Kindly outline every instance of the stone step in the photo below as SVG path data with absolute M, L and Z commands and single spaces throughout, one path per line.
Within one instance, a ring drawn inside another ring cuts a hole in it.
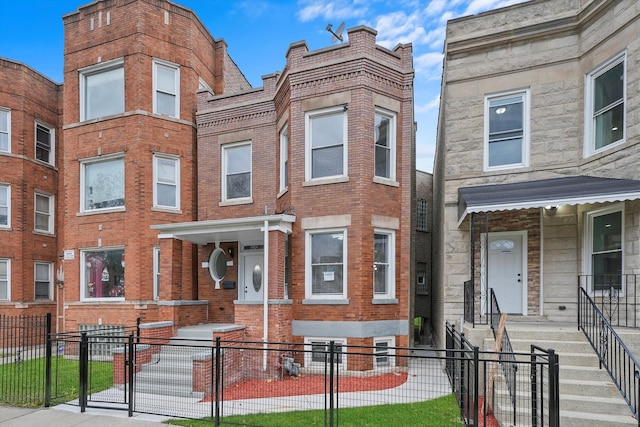
M 561 394 L 560 399 L 560 408 L 565 411 L 591 413 L 614 414 L 622 414 L 629 413 L 629 408 L 625 401 L 620 397 L 588 396 L 580 394 L 580 395 Z
M 587 380 L 563 379 L 561 375 L 559 383 L 560 391 L 561 395 L 567 394 L 570 395 L 576 395 L 593 396 L 597 397 L 600 396 L 610 398 L 620 398 L 620 392 L 612 381 L 607 382 Z
M 582 412 L 566 411 L 561 409 L 560 414 L 560 425 L 563 427 L 609 427 L 638 426 L 638 421 L 630 415 L 597 414 L 592 412 Z

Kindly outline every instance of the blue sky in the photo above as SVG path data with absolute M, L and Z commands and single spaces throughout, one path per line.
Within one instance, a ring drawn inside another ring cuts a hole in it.
M 519 3 L 524 0 L 236 0 L 177 0 L 176 3 L 193 10 L 214 37 L 226 40 L 229 53 L 254 87 L 262 86 L 262 76 L 282 70 L 285 65 L 285 55 L 290 44 L 304 39 L 311 51 L 332 45 L 331 36 L 325 29 L 330 22 L 335 30 L 343 21 L 347 29 L 363 24 L 378 30 L 377 43 L 391 49 L 399 43 L 413 43 L 415 76 L 415 113 L 418 124 L 417 143 L 417 169 L 432 172 L 436 132 L 444 34 L 447 20 Z M 62 16 L 92 1 L 74 0 L 0 0 L 0 56 L 24 63 L 57 82 L 62 82 L 63 40 Z

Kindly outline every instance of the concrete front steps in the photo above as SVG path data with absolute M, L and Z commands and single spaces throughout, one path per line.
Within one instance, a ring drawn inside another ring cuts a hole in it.
M 604 427 L 637 426 L 638 422 L 632 416 L 627 404 L 605 370 L 599 368 L 598 358 L 582 332 L 574 325 L 540 322 L 527 323 L 507 321 L 506 327 L 515 352 L 530 353 L 532 344 L 545 349 L 554 349 L 559 357 L 560 413 L 560 425 L 564 427 Z M 527 409 L 529 396 L 525 393 L 517 400 L 522 401 L 523 414 L 517 425 L 529 425 L 530 419 Z M 502 384 L 503 378 L 497 379 L 496 393 L 508 393 Z M 485 349 L 494 350 L 494 339 L 485 339 Z M 512 416 L 508 416 L 501 425 L 510 425 Z M 502 413 L 510 414 L 509 408 L 503 408 Z M 519 372 L 518 377 L 529 373 Z M 509 402 L 506 397 L 501 401 Z

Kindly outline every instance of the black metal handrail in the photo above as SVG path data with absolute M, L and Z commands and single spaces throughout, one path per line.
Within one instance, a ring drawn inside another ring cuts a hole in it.
M 639 307 L 638 300 L 638 286 L 640 283 L 639 276 L 635 274 L 598 274 L 594 275 L 578 275 L 579 287 L 585 289 L 592 298 L 595 304 L 607 319 L 612 326 L 633 327 L 639 327 L 638 312 Z
M 634 417 L 638 419 L 640 403 L 640 365 L 623 341 L 615 331 L 605 315 L 583 287 L 579 287 L 578 296 L 578 329 L 582 330 L 599 358 L 600 368 L 604 367 L 627 403 Z

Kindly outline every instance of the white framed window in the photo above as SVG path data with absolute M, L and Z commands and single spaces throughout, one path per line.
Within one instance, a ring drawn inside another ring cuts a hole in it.
M 54 158 L 54 143 L 55 129 L 42 123 L 36 122 L 35 135 L 35 157 L 36 159 L 52 165 L 55 163 Z
M 7 229 L 11 227 L 11 189 L 10 185 L 6 184 L 0 184 L 0 229 L 4 228 Z
M 180 69 L 178 65 L 156 59 L 153 62 L 153 89 L 154 93 L 153 100 L 153 112 L 159 114 L 167 115 L 173 117 L 179 118 L 180 106 Z
M 347 234 L 345 229 L 335 229 L 333 230 L 315 230 L 306 232 L 306 297 L 310 299 L 347 299 L 347 247 L 346 240 Z
M 288 134 L 288 127 L 289 126 L 285 125 L 280 132 L 280 180 L 279 191 L 284 192 L 288 187 L 288 175 L 289 171 L 288 150 L 289 141 Z
M 396 114 L 392 112 L 378 108 L 376 108 L 375 117 L 375 176 L 392 181 L 396 181 Z
M 113 156 L 105 156 L 98 158 L 82 161 L 80 167 L 81 212 L 87 212 L 111 209 L 122 209 L 124 205 L 125 178 L 124 173 L 124 158 L 121 154 Z
M 624 204 L 617 204 L 606 208 L 587 212 L 586 217 L 585 254 L 584 258 L 585 266 L 584 271 L 592 277 L 588 291 L 596 294 L 600 294 L 612 291 L 624 293 L 622 274 L 624 270 Z
M 180 159 L 176 157 L 158 154 L 154 154 L 153 161 L 154 166 L 153 170 L 154 192 L 153 202 L 155 207 L 174 209 L 180 209 Z
M 0 259 L 0 301 L 11 301 L 11 266 L 10 259 Z
M 325 338 L 305 337 L 305 368 L 312 368 L 323 369 L 330 361 L 330 344 L 332 340 L 334 343 L 334 363 L 337 363 L 338 369 L 345 370 L 347 365 L 346 355 L 343 348 L 346 346 L 346 338 Z
M 38 232 L 49 233 L 54 233 L 54 200 L 53 196 L 37 192 L 36 191 L 34 198 L 34 230 Z
M 585 157 L 599 152 L 608 148 L 613 145 L 624 142 L 625 138 L 626 116 L 625 110 L 626 100 L 626 52 L 613 58 L 590 73 L 586 75 L 585 86 Z
M 153 249 L 153 300 L 159 300 L 160 278 L 160 246 L 154 246 Z
M 373 276 L 374 280 L 374 298 L 395 298 L 395 231 L 376 229 L 374 232 L 374 263 L 373 268 L 374 272 Z
M 426 273 L 424 272 L 418 272 L 417 275 L 417 282 L 416 293 L 419 295 L 428 295 L 428 289 L 426 279 Z
M 118 59 L 79 70 L 80 82 L 80 120 L 83 121 L 125 112 L 124 60 Z
M 427 201 L 423 199 L 419 199 L 416 203 L 417 215 L 416 227 L 420 230 L 427 230 Z
M 485 97 L 484 158 L 484 170 L 503 169 L 517 167 L 528 166 L 529 158 L 529 125 L 530 91 L 527 89 L 519 91 L 509 92 Z
M 374 339 L 374 369 L 391 368 L 395 366 L 395 337 L 378 337 Z
M 222 146 L 223 154 L 222 159 L 223 163 L 222 168 L 222 201 L 250 199 L 252 195 L 252 145 L 250 141 L 243 142 L 224 145 Z
M 8 109 L 0 107 L 0 152 L 11 152 L 11 111 Z
M 305 163 L 305 180 L 309 180 L 333 177 L 343 177 L 347 175 L 347 111 L 344 105 L 305 113 L 305 144 L 306 148 Z
M 49 262 L 34 262 L 34 295 L 36 300 L 53 300 L 53 264 Z
M 81 250 L 81 296 L 82 300 L 94 300 L 98 299 L 115 300 L 124 300 L 125 294 L 125 265 L 124 248 L 97 248 L 91 249 Z

